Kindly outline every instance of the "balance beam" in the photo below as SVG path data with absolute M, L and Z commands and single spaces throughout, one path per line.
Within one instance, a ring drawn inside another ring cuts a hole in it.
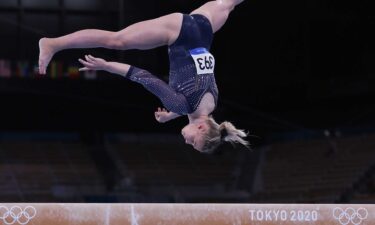
M 49 203 L 45 204 L 41 203 L 0 203 L 0 225 L 6 224 L 23 225 L 29 224 L 32 225 L 277 225 L 296 225 L 303 224 L 326 225 L 375 225 L 375 205 L 325 204 L 89 204 L 79 203 L 67 204 Z

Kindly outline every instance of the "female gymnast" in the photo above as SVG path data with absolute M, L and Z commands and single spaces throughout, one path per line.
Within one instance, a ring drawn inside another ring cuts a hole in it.
M 184 127 L 181 132 L 187 144 L 191 145 L 197 150 L 204 153 L 211 153 L 224 142 L 238 143 L 248 147 L 249 143 L 244 138 L 248 135 L 242 130 L 236 129 L 231 122 L 216 123 L 211 114 L 216 107 L 218 99 L 218 91 L 214 75 L 215 59 L 209 51 L 214 33 L 221 28 L 236 5 L 240 4 L 244 0 L 218 0 L 208 2 L 189 14 L 173 13 L 154 19 L 135 23 L 118 32 L 114 32 L 92 29 L 83 30 L 64 36 L 56 38 L 42 38 L 39 42 L 39 74 L 45 74 L 49 63 L 55 53 L 64 49 L 81 48 L 96 48 L 101 47 L 120 50 L 137 49 L 143 50 L 168 45 L 168 50 L 170 63 L 169 84 L 159 79 L 147 71 L 127 64 L 108 61 L 88 55 L 78 61 L 84 65 L 79 71 L 96 70 L 101 70 L 120 75 L 135 82 L 142 84 L 146 89 L 156 95 L 161 101 L 166 109 L 158 108 L 155 113 L 155 117 L 158 122 L 163 123 L 184 115 L 188 116 L 189 124 Z

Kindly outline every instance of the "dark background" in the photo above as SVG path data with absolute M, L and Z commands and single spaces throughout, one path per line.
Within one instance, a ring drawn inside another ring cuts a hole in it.
M 220 122 L 226 120 L 233 122 L 238 128 L 244 129 L 254 136 L 248 137 L 256 151 L 271 144 L 280 136 L 285 141 L 309 134 L 325 138 L 324 130 L 344 132 L 348 130 L 363 133 L 369 132 L 374 129 L 375 63 L 375 13 L 369 1 L 340 1 L 310 0 L 302 1 L 246 0 L 233 11 L 224 27 L 216 33 L 211 51 L 216 59 L 215 75 L 220 93 L 218 107 L 213 115 Z M 49 77 L 31 76 L 27 78 L 0 78 L 0 130 L 4 135 L 24 133 L 32 135 L 36 133 L 79 133 L 80 140 L 98 143 L 107 133 L 148 134 L 178 134 L 187 121 L 186 117 L 164 124 L 158 124 L 153 117 L 154 110 L 161 105 L 158 99 L 136 84 L 112 74 L 100 72 L 96 80 L 72 79 L 53 79 Z M 0 0 L 0 58 L 14 61 L 21 60 L 37 63 L 38 51 L 38 40 L 42 37 L 56 37 L 82 29 L 91 28 L 117 31 L 133 23 L 175 12 L 188 13 L 207 1 L 167 1 L 141 0 L 135 1 L 121 0 L 117 1 L 91 0 Z M 69 50 L 58 53 L 54 59 L 76 65 L 78 58 L 89 54 L 109 60 L 128 63 L 148 70 L 166 80 L 169 66 L 166 46 L 145 51 L 118 51 L 101 49 Z M 258 162 L 256 153 L 247 156 Z
M 219 107 L 214 115 L 220 120 L 226 119 L 255 134 L 265 135 L 269 132 L 299 128 L 311 129 L 350 126 L 368 126 L 373 124 L 372 110 L 373 106 L 375 68 L 373 64 L 375 57 L 373 24 L 374 18 L 371 8 L 366 2 L 312 1 L 246 1 L 236 8 L 225 25 L 215 36 L 212 52 L 217 58 L 216 76 L 220 93 Z M 102 73 L 99 80 L 86 82 L 81 80 L 53 81 L 48 79 L 2 80 L 2 114 L 1 129 L 45 129 L 60 130 L 91 129 L 123 131 L 150 130 L 157 131 L 165 129 L 153 121 L 152 111 L 161 104 L 137 85 L 107 73 Z M 130 24 L 177 11 L 188 12 L 201 5 L 205 1 L 124 1 L 121 9 L 118 1 L 55 1 L 39 1 L 1 1 L 1 59 L 23 59 L 36 62 L 38 54 L 38 39 L 44 36 L 53 37 L 86 28 L 95 28 L 115 31 Z M 110 50 L 69 50 L 58 53 L 54 59 L 76 63 L 76 59 L 88 53 L 110 60 L 121 61 L 141 67 L 165 77 L 168 73 L 168 60 L 165 46 L 154 50 L 121 52 Z M 185 121 L 173 122 L 166 131 L 180 127 Z

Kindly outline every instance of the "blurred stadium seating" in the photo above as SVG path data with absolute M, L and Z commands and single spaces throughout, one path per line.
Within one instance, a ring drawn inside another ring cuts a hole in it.
M 298 141 L 274 144 L 270 146 L 269 150 L 265 155 L 266 160 L 263 165 L 261 176 L 263 181 L 263 188 L 251 198 L 251 201 L 258 202 L 303 202 L 308 203 L 323 202 L 327 203 L 332 202 L 340 202 L 342 198 L 346 198 L 345 194 L 355 191 L 354 186 L 370 169 L 374 165 L 375 157 L 373 150 L 375 146 L 375 136 L 373 135 L 362 135 L 351 137 L 344 137 L 333 140 L 320 139 L 316 140 Z M 371 177 L 366 177 L 366 182 L 373 182 L 373 176 Z M 334 149 L 332 149 L 332 141 L 335 142 Z M 352 199 L 346 199 L 347 202 Z M 355 202 L 356 198 L 351 200 Z
M 208 155 L 197 152 L 187 146 L 175 135 L 145 135 L 140 136 L 121 134 L 108 135 L 104 138 L 103 147 L 97 148 L 102 144 L 88 142 L 86 138 L 41 138 L 33 139 L 14 136 L 10 139 L 2 138 L 0 142 L 1 161 L 0 166 L 0 201 L 77 202 L 85 201 L 90 202 L 251 202 L 293 203 L 370 202 L 374 201 L 374 169 L 375 155 L 373 151 L 375 144 L 375 134 L 365 134 L 334 139 L 336 149 L 332 150 L 332 143 L 324 138 L 305 140 L 279 142 L 253 151 L 228 147 L 222 154 Z M 107 154 L 109 161 L 104 163 Z M 112 175 L 113 180 L 107 178 Z

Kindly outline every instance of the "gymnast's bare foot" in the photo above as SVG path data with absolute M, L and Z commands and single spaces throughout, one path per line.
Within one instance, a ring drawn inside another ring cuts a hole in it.
M 39 40 L 39 73 L 42 74 L 46 74 L 46 70 L 49 63 L 55 53 L 51 43 L 51 40 L 47 38 L 43 38 Z

